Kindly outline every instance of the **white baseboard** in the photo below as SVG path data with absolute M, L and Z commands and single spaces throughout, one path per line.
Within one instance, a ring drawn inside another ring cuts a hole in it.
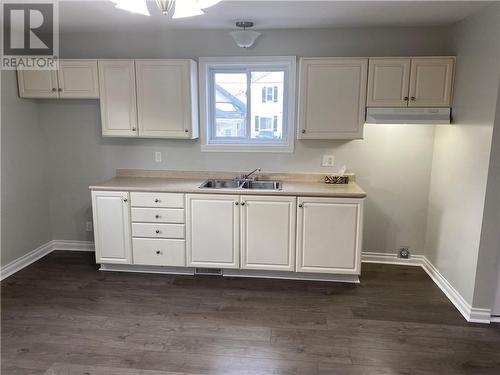
M 500 322 L 500 317 L 491 317 L 491 309 L 476 308 L 472 307 L 450 283 L 446 279 L 432 263 L 424 255 L 413 255 L 408 259 L 399 258 L 396 253 L 362 252 L 362 261 L 365 263 L 377 263 L 401 265 L 414 266 L 420 266 L 431 278 L 434 282 L 443 292 L 468 322 L 481 323 Z M 53 240 L 39 247 L 4 266 L 0 270 L 0 281 L 19 271 L 55 250 L 76 251 L 94 251 L 94 243 L 90 241 Z
M 493 323 L 500 323 L 500 316 L 491 316 L 490 322 Z
M 362 252 L 362 263 L 373 263 L 392 264 L 414 266 L 421 266 L 423 261 L 424 255 L 411 255 L 409 259 L 399 258 L 396 253 L 367 252 Z
M 49 243 L 44 244 L 15 260 L 1 267 L 0 272 L 0 280 L 4 279 L 19 271 L 45 256 L 53 251 L 52 241 L 47 242 Z
M 94 242 L 90 241 L 82 241 L 62 240 L 53 240 L 52 245 L 54 250 L 77 251 L 91 251 L 91 252 L 95 251 Z

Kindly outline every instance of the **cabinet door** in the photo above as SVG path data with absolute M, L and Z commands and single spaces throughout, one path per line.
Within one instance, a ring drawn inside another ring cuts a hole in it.
M 193 119 L 191 101 L 192 94 L 191 89 L 191 60 L 136 60 L 137 97 L 139 133 L 140 137 L 185 138 L 189 139 L 193 137 L 192 127 Z
M 295 271 L 295 236 L 296 214 L 296 197 L 291 197 L 241 196 L 241 268 L 247 269 Z
M 408 105 L 409 91 L 410 67 L 411 63 L 411 59 L 387 58 L 374 58 L 369 60 L 367 103 L 367 107 L 405 107 Z
M 344 274 L 359 274 L 361 261 L 362 200 L 331 198 L 298 198 L 297 231 L 297 272 L 335 273 Z
M 130 225 L 129 200 L 127 192 L 114 192 L 92 191 L 92 200 L 94 231 L 96 254 L 96 259 L 97 263 L 108 263 L 131 264 L 131 242 Z
M 135 77 L 134 60 L 98 60 L 99 74 L 99 85 L 101 114 L 102 132 L 103 136 L 113 136 L 130 137 L 137 136 L 137 122 L 136 99 Z
M 186 238 L 187 260 L 188 266 L 222 268 L 239 268 L 239 197 L 234 195 L 186 194 Z
M 99 98 L 98 73 L 97 60 L 59 60 L 59 66 L 58 77 L 60 98 Z
M 58 98 L 58 92 L 57 71 L 53 70 L 17 70 L 18 80 L 19 96 L 22 98 Z
M 298 137 L 302 139 L 355 139 L 363 137 L 363 125 L 365 121 L 365 112 L 368 59 L 316 58 L 303 58 L 300 63 L 299 118 L 299 129 Z
M 411 62 L 410 91 L 410 96 L 409 107 L 451 107 L 452 90 L 454 75 L 454 58 L 430 58 L 413 58 Z

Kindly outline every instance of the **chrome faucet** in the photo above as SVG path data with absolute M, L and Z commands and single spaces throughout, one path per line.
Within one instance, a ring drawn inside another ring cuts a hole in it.
M 247 180 L 250 179 L 250 175 L 251 177 L 254 173 L 262 171 L 261 170 L 261 168 L 257 168 L 255 169 L 249 173 L 247 174 L 243 174 L 241 177 L 241 179 Z

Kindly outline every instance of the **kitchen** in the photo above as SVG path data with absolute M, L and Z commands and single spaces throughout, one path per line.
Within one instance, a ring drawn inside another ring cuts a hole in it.
M 498 4 L 485 2 L 403 3 L 284 2 L 261 2 L 255 7 L 247 2 L 223 0 L 198 16 L 178 19 L 162 16 L 154 1 L 147 4 L 151 17 L 115 8 L 112 2 L 60 2 L 59 69 L 37 81 L 38 73 L 2 71 L 2 280 L 2 315 L 23 314 L 16 296 L 31 269 L 43 278 L 55 277 L 53 285 L 39 291 L 47 297 L 57 285 L 57 275 L 43 274 L 44 268 L 59 270 L 74 267 L 97 295 L 96 316 L 111 317 L 104 304 L 108 295 L 128 314 L 135 283 L 175 283 L 150 297 L 183 291 L 198 304 L 230 305 L 233 297 L 262 305 L 266 290 L 284 306 L 285 316 L 294 312 L 299 316 L 309 309 L 291 303 L 300 295 L 316 309 L 305 322 L 281 321 L 260 322 L 253 314 L 242 328 L 267 329 L 284 329 L 303 330 L 315 322 L 325 328 L 362 321 L 370 327 L 377 322 L 466 325 L 466 321 L 486 323 L 495 322 L 494 293 L 498 275 L 498 91 L 499 85 Z M 387 350 L 368 345 L 380 362 L 344 353 L 338 363 L 312 354 L 297 359 L 305 373 L 336 371 L 341 374 L 348 360 L 355 372 L 365 367 L 438 371 L 424 349 L 415 350 L 429 361 L 391 360 L 384 355 L 406 351 L 378 333 Z M 220 354 L 222 367 L 190 368 L 193 373 L 239 372 L 229 359 L 245 358 L 244 363 L 270 361 L 269 368 L 255 373 L 282 372 L 276 350 L 286 350 L 271 341 L 270 354 Z M 65 362 L 68 366 L 95 366 L 179 372 L 174 358 L 156 365 L 141 358 L 125 367 L 126 356 L 117 352 L 118 367 L 109 358 L 86 363 L 86 356 Z M 256 24 L 245 29 L 260 33 L 250 48 L 241 48 L 230 34 L 243 16 Z M 365 296 L 362 289 L 380 281 L 409 306 L 379 301 L 381 290 Z M 192 306 L 176 307 L 166 304 L 156 313 L 175 314 L 176 309 L 195 316 L 187 324 L 201 324 L 194 313 L 209 314 Z M 230 188 L 199 187 L 208 180 L 233 181 L 257 168 L 261 169 Z M 410 117 L 414 108 L 441 108 L 445 113 L 430 111 L 431 120 L 423 124 Z M 127 282 L 132 294 L 120 297 L 105 283 Z M 324 184 L 324 176 L 340 176 L 346 166 L 349 184 Z M 214 326 L 235 328 L 237 324 L 210 311 Z M 278 181 L 271 189 L 250 189 L 254 177 L 258 181 Z M 46 358 L 33 373 L 45 373 L 57 361 Z M 254 78 L 261 72 L 275 72 L 272 82 L 260 83 Z M 5 374 L 22 365 L 7 352 L 3 362 L 12 362 Z M 349 292 L 362 294 L 356 306 L 349 306 Z M 421 106 L 411 104 L 422 99 L 418 86 L 430 94 Z M 18 333 L 2 316 L 2 331 Z M 319 307 L 319 290 L 333 297 Z M 488 336 L 496 332 L 493 323 L 482 326 Z M 79 19 L 82 11 L 93 15 L 90 20 Z M 72 301 L 68 289 L 59 301 Z M 279 105 L 281 112 L 264 114 Z M 176 350 L 164 342 L 166 353 Z M 287 350 L 298 349 L 288 341 Z M 312 341 L 313 349 L 324 341 Z M 88 274 L 78 268 L 92 267 Z

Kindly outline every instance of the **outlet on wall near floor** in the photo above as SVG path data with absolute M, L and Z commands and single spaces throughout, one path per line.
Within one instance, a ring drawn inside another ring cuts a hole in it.
M 334 165 L 335 158 L 334 155 L 323 155 L 322 160 L 322 164 L 320 164 L 324 167 L 333 167 Z
M 408 246 L 404 246 L 399 248 L 398 257 L 404 259 L 408 259 L 410 256 L 410 248 Z
M 87 221 L 86 224 L 86 231 L 88 232 L 92 232 L 93 230 L 93 223 L 91 221 Z
M 155 151 L 155 162 L 159 163 L 162 162 L 162 152 L 157 151 L 156 153 Z

